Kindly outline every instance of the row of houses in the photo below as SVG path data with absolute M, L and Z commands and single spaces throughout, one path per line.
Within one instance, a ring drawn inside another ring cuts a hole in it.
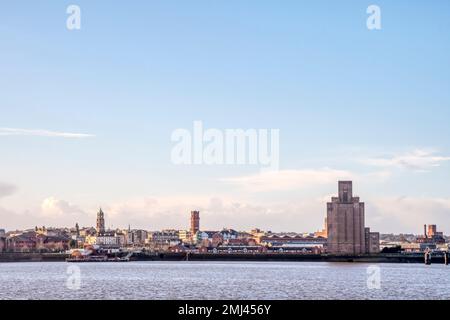
M 83 248 L 87 245 L 108 249 L 116 249 L 133 247 L 138 248 L 145 248 L 151 251 L 173 251 L 196 250 L 212 251 L 217 250 L 221 252 L 229 250 L 240 251 L 246 250 L 252 252 L 256 251 L 261 252 L 265 250 L 278 251 L 323 252 L 326 242 L 325 238 L 301 234 L 277 234 L 256 229 L 249 232 L 239 232 L 235 230 L 225 228 L 220 231 L 198 231 L 194 234 L 183 230 L 167 230 L 151 232 L 143 230 L 109 230 L 99 233 L 93 228 L 85 228 L 79 229 L 78 225 L 72 229 L 61 229 L 40 227 L 33 230 L 17 231 L 2 234 L 0 229 L 0 251 L 30 252 L 35 251 L 60 252 L 76 248 Z
M 87 245 L 93 245 L 111 249 L 116 248 L 137 247 L 162 250 L 166 250 L 172 246 L 184 243 L 197 244 L 197 241 L 191 242 L 192 239 L 184 241 L 182 237 L 183 231 L 169 230 L 150 232 L 143 230 L 110 230 L 99 233 L 93 228 L 85 228 L 81 229 L 76 226 L 76 228 L 70 229 L 64 228 L 64 229 L 37 227 L 33 229 L 22 231 L 13 231 L 6 233 L 0 229 L 0 251 L 21 252 L 43 251 L 54 252 L 64 251 L 73 248 L 82 248 Z M 233 230 L 224 230 L 220 232 L 199 232 L 196 236 L 200 241 L 214 239 L 217 245 L 221 244 L 226 240 L 237 238 L 238 233 Z
M 49 235 L 39 234 L 33 231 L 7 237 L 5 236 L 0 238 L 0 251 L 5 252 L 11 251 L 12 252 L 34 252 L 38 251 L 55 252 L 61 252 L 69 249 L 71 244 L 72 239 L 69 237 L 61 235 Z

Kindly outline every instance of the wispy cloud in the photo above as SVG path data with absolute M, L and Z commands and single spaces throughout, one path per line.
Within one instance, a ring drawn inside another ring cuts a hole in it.
M 386 170 L 368 172 L 364 173 L 356 172 L 325 167 L 326 168 L 310 169 L 286 170 L 261 172 L 256 174 L 225 178 L 218 180 L 221 182 L 227 183 L 250 192 L 289 191 L 301 189 L 333 185 L 340 180 L 348 180 L 370 182 L 384 182 L 391 178 L 391 172 Z
M 221 179 L 220 181 L 232 184 L 241 187 L 245 189 L 257 192 L 264 191 L 289 190 L 314 186 L 334 183 L 338 180 L 343 179 L 353 179 L 355 175 L 348 171 L 328 168 L 324 168 L 322 169 L 285 170 L 278 171 L 262 172 L 257 174 L 238 177 L 226 178 Z
M 86 138 L 95 137 L 95 135 L 82 133 L 75 133 L 61 132 L 45 130 L 37 129 L 32 129 L 10 128 L 0 128 L 0 136 L 30 136 L 49 137 L 72 138 Z
M 363 163 L 370 165 L 381 167 L 392 167 L 412 169 L 418 171 L 425 171 L 433 167 L 439 167 L 443 162 L 450 161 L 450 157 L 437 155 L 435 151 L 431 150 L 417 149 L 411 152 L 388 156 L 390 157 L 370 158 L 362 160 Z

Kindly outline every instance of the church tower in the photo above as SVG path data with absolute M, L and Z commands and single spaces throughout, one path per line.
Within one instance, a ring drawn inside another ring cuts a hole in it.
M 80 231 L 78 223 L 76 223 L 75 228 L 76 232 L 76 236 L 79 237 L 80 235 Z

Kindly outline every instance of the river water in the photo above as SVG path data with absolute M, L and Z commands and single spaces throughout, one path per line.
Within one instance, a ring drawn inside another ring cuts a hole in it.
M 145 299 L 218 299 L 263 299 L 274 300 L 359 299 L 450 299 L 450 268 L 443 265 L 426 266 L 421 264 L 380 264 L 374 265 L 349 263 L 263 262 L 140 262 L 118 263 L 90 263 L 74 264 L 54 262 L 44 263 L 0 263 L 0 299 L 79 299 L 83 300 L 106 299 L 124 299 L 128 300 Z

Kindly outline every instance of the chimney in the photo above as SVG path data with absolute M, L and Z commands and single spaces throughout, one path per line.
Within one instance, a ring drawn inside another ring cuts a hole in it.
M 428 238 L 427 231 L 427 226 L 425 223 L 424 228 L 424 234 L 425 238 Z

